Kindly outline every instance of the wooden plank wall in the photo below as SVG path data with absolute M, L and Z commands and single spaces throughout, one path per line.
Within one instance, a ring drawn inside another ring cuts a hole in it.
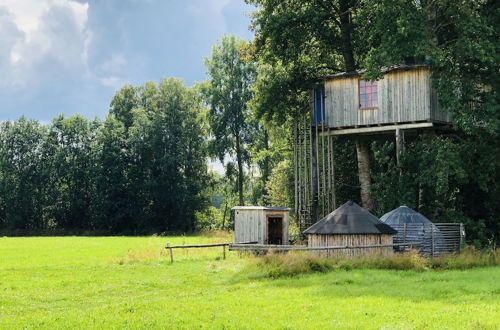
M 435 91 L 431 87 L 430 69 L 426 67 L 416 67 L 408 70 L 395 70 L 384 75 L 383 79 L 378 81 L 378 109 L 359 109 L 359 101 L 358 82 L 361 76 L 335 77 L 325 82 L 326 99 L 325 104 L 328 127 L 345 127 L 423 121 L 436 121 L 449 122 L 451 117 L 439 108 Z
M 268 230 L 267 225 L 269 217 L 281 217 L 283 226 L 283 235 L 282 240 L 284 244 L 288 244 L 288 230 L 289 226 L 288 211 L 250 210 L 235 210 L 235 242 L 258 242 L 258 244 L 267 244 L 268 234 Z
M 311 247 L 340 246 L 351 246 L 378 245 L 393 244 L 393 235 L 335 235 L 324 235 L 312 234 L 308 236 L 308 246 Z M 316 251 L 310 252 L 322 257 L 371 255 L 380 255 L 387 256 L 393 254 L 393 247 L 383 247 L 381 248 L 363 248 L 339 250 Z
M 264 210 L 237 210 L 235 216 L 235 242 L 247 242 L 256 241 L 260 244 L 264 244 L 264 230 L 263 226 Z

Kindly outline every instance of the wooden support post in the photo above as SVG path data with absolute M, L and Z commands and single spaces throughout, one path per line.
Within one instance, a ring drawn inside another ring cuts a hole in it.
M 171 246 L 170 247 L 170 242 L 169 244 L 168 242 L 167 247 L 169 250 L 170 256 L 170 260 L 172 264 L 174 260 L 173 259 L 173 250 Z
M 401 155 L 404 150 L 404 131 L 399 128 L 397 128 L 395 132 L 396 146 L 396 155 L 397 165 L 399 169 L 401 166 L 401 162 L 400 164 L 401 158 L 400 160 Z
M 298 162 L 298 126 L 297 121 L 295 121 L 294 126 L 294 180 L 294 194 L 295 200 L 294 198 L 295 204 L 294 203 L 295 217 L 299 218 L 298 217 L 299 209 L 298 185 L 298 174 L 299 176 L 298 169 L 299 169 Z
M 332 190 L 333 206 L 333 210 L 335 210 L 337 205 L 336 187 L 335 178 L 335 169 L 336 161 L 335 163 L 334 144 L 334 137 L 332 136 L 330 137 L 331 141 L 331 169 L 332 173 L 331 177 L 332 183 Z
M 462 248 L 463 242 L 463 241 L 465 234 L 464 226 L 461 222 L 460 225 L 459 231 L 460 229 L 459 238 L 460 236 L 459 243 L 459 251 L 460 253 Z
M 434 231 L 432 225 L 431 228 L 431 256 L 434 257 L 435 244 L 434 237 Z
M 407 229 L 407 223 L 404 223 L 403 236 L 403 243 L 406 243 Z M 403 246 L 403 250 L 406 251 L 406 246 Z M 411 248 L 410 249 L 411 251 Z
M 311 134 L 310 139 L 310 147 L 311 155 L 310 153 L 311 161 L 311 217 L 310 222 L 315 223 L 318 219 L 318 187 L 319 183 L 318 174 L 318 155 L 317 132 L 317 125 L 316 125 L 310 129 Z
M 373 202 L 370 191 L 371 185 L 370 165 L 369 154 L 369 147 L 367 142 L 357 139 L 356 142 L 357 159 L 358 165 L 358 172 L 360 187 L 360 192 L 362 204 L 363 208 L 369 211 L 373 210 Z
M 226 245 L 221 246 L 223 247 L 223 258 L 225 261 L 226 257 Z

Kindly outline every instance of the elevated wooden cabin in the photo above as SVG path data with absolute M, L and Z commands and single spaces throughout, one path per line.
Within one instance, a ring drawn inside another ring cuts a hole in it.
M 338 246 L 369 246 L 393 244 L 393 236 L 398 232 L 382 222 L 376 217 L 352 201 L 349 201 L 304 231 L 308 239 L 308 246 L 315 247 Z M 316 251 L 316 253 L 322 256 L 347 255 L 353 256 L 360 255 L 389 255 L 393 253 L 393 248 L 392 247 L 370 248 L 361 248 L 337 250 Z
M 288 244 L 288 233 L 289 221 L 288 217 L 290 208 L 284 207 L 273 207 L 251 206 L 236 206 L 231 209 L 235 212 L 235 242 L 239 243 L 250 242 L 256 242 L 259 244 L 274 244 L 279 245 L 284 244 Z
M 412 65 L 393 68 L 385 72 L 382 79 L 375 81 L 364 81 L 360 73 L 342 73 L 325 78 L 323 87 L 315 91 L 314 100 L 314 106 L 313 125 L 322 125 L 329 130 L 332 135 L 382 132 L 395 129 L 398 124 L 401 129 L 413 129 L 426 128 L 449 123 L 451 119 L 449 114 L 445 112 L 440 108 L 435 91 L 432 87 L 430 66 L 425 65 Z M 362 130 L 371 126 L 372 129 Z
M 362 76 L 362 72 L 347 72 L 325 77 L 321 87 L 311 92 L 310 113 L 296 119 L 294 130 L 295 211 L 300 228 L 304 229 L 328 214 L 337 207 L 334 148 L 337 138 L 348 138 L 355 144 L 358 161 L 358 174 L 360 185 L 360 195 L 363 207 L 370 210 L 373 206 L 370 190 L 371 179 L 370 170 L 370 142 L 376 139 L 395 140 L 395 149 L 396 163 L 400 165 L 400 158 L 405 142 L 421 134 L 433 134 L 438 131 L 447 132 L 451 126 L 451 116 L 440 107 L 437 94 L 432 86 L 431 67 L 423 64 L 394 67 L 386 70 L 378 81 L 366 81 Z

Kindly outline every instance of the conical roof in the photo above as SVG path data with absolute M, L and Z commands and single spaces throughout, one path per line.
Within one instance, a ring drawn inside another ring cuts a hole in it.
M 389 225 L 406 224 L 412 223 L 417 224 L 433 224 L 428 218 L 406 206 L 401 206 L 383 215 L 380 219 L 383 222 Z
M 348 201 L 321 220 L 316 223 L 304 231 L 305 234 L 395 234 L 398 232 L 382 222 L 376 217 L 352 201 Z

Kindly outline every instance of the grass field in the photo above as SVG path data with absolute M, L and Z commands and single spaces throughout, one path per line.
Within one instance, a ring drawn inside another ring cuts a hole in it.
M 403 329 L 426 328 L 455 329 L 500 329 L 500 268 L 496 267 L 451 271 L 339 270 L 323 273 L 273 279 L 255 277 L 250 274 L 251 264 L 255 264 L 254 258 L 240 256 L 231 252 L 226 260 L 221 260 L 221 249 L 175 251 L 175 262 L 170 264 L 167 255 L 161 255 L 163 246 L 168 242 L 172 244 L 218 242 L 229 237 L 41 237 L 37 238 L 0 238 L 0 328 L 43 328 L 47 329 L 70 328 L 178 328 L 299 329 L 303 328 L 376 329 Z

